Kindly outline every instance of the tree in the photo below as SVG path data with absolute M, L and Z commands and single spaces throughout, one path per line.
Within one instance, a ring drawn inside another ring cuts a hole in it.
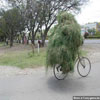
M 62 70 L 65 74 L 66 73 L 74 70 L 74 66 L 77 55 L 78 54 L 79 48 L 82 44 L 82 37 L 80 33 L 81 31 L 80 26 L 74 18 L 75 17 L 71 14 L 66 12 L 61 12 L 60 14 L 59 12 L 58 19 L 58 24 L 55 26 L 50 38 L 48 47 L 47 56 L 47 68 L 48 66 L 52 67 L 57 64 L 61 65 L 62 66 Z
M 26 15 L 27 27 L 30 32 L 31 34 L 32 32 L 32 44 L 36 44 L 34 42 L 37 32 L 38 32 L 41 21 L 40 18 L 40 13 L 41 9 L 40 8 L 39 3 L 34 0 L 35 1 L 31 0 L 27 0 L 26 13 L 25 17 Z
M 8 36 L 8 31 L 6 23 L 4 18 L 2 16 L 0 19 L 0 37 L 3 38 L 3 39 L 6 43 L 6 40 Z
M 25 19 L 26 17 L 27 27 L 30 32 L 31 34 L 32 32 L 32 42 L 34 45 L 34 39 L 35 41 L 36 34 L 41 32 L 42 44 L 44 47 L 45 40 L 47 36 L 49 30 L 52 26 L 52 25 L 56 23 L 56 19 L 57 15 L 60 11 L 64 11 L 75 12 L 75 13 L 80 11 L 80 7 L 86 2 L 89 0 L 7 0 L 11 2 L 14 7 L 21 8 L 21 6 L 24 6 L 25 10 L 24 8 L 24 14 L 23 12 Z
M 92 29 L 88 29 L 88 33 L 92 35 L 95 34 L 96 31 L 93 27 Z
M 3 33 L 5 33 L 7 38 L 11 39 L 10 40 L 10 47 L 14 46 L 13 45 L 13 42 L 14 38 L 17 34 L 19 32 L 23 30 L 24 30 L 23 22 L 24 22 L 22 17 L 19 12 L 18 9 L 14 8 L 9 10 L 8 10 L 3 13 L 2 17 L 4 21 L 3 20 L 3 24 L 1 24 L 2 29 L 1 27 Z
M 39 26 L 41 22 L 40 17 L 40 12 L 41 10 L 39 2 L 36 1 L 38 0 L 25 0 L 25 3 L 22 2 L 24 1 L 18 0 L 9 0 L 10 4 L 12 4 L 12 7 L 20 8 L 18 9 L 22 12 L 22 8 L 19 6 L 23 5 L 24 7 L 24 11 L 23 12 L 25 12 L 21 14 L 23 15 L 25 19 L 26 27 L 31 35 L 32 35 L 31 42 L 32 40 L 32 44 L 34 44 L 34 41 L 37 33 L 39 29 Z
M 44 47 L 45 40 L 47 36 L 48 32 L 51 27 L 56 21 L 57 14 L 61 11 L 77 12 L 81 11 L 80 10 L 80 7 L 86 2 L 88 1 L 86 0 L 40 0 L 40 2 L 42 5 L 41 14 L 42 16 L 41 21 L 42 19 L 41 23 L 42 22 L 40 29 L 41 27 L 41 32 L 42 44 Z M 44 33 L 43 31 L 44 29 Z

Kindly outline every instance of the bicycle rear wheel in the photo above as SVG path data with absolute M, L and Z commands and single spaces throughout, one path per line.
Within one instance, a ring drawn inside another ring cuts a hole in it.
M 68 73 L 63 73 L 62 68 L 62 66 L 58 64 L 56 64 L 53 68 L 53 72 L 56 79 L 60 80 L 64 80 L 66 78 L 67 74 Z
M 85 57 L 81 57 L 78 62 L 77 66 L 77 70 L 80 76 L 84 77 L 88 76 L 89 72 L 90 74 L 91 67 L 91 63 L 89 59 Z

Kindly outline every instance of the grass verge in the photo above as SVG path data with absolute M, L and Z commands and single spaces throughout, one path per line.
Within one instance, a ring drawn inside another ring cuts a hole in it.
M 0 47 L 4 46 L 6 44 L 4 42 L 0 42 Z
M 38 49 L 35 49 L 35 53 L 33 54 L 31 50 L 26 50 L 28 49 L 25 50 L 21 49 L 20 51 L 17 46 L 17 49 L 19 50 L 12 50 L 10 49 L 2 53 L 0 53 L 0 65 L 5 66 L 13 66 L 18 67 L 23 69 L 24 68 L 32 68 L 36 67 L 45 66 L 46 64 L 45 65 L 46 61 L 46 48 L 42 48 L 41 47 L 40 52 L 38 55 L 37 50 Z M 81 51 L 81 54 L 84 56 L 86 56 L 88 52 L 86 51 Z
M 26 67 L 30 68 L 34 67 L 43 66 L 45 65 L 46 53 L 46 49 L 45 48 L 41 48 L 40 51 L 39 55 L 36 50 L 34 54 L 29 50 L 22 51 L 8 52 L 7 52 L 1 55 L 0 56 L 0 65 L 13 66 L 15 66 L 21 68 L 28 68 Z

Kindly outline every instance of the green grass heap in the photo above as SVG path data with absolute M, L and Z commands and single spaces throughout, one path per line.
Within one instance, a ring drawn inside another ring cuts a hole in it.
M 54 28 L 49 41 L 47 53 L 47 68 L 50 67 L 54 67 L 54 65 L 59 64 L 62 66 L 63 70 L 63 72 L 67 72 L 74 71 L 74 69 L 75 59 L 76 59 L 79 48 L 82 44 L 82 39 L 80 31 L 81 32 L 80 26 L 77 22 L 72 14 L 65 12 L 61 12 L 60 14 L 59 12 L 58 19 L 57 18 L 58 22 L 58 23 Z

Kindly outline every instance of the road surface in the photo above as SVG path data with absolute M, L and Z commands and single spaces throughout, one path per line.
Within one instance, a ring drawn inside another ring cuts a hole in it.
M 100 39 L 85 39 L 84 43 L 87 44 L 100 44 Z
M 7 77 L 0 77 L 0 100 L 72 100 L 73 96 L 94 96 L 99 95 L 100 97 L 100 63 L 94 63 L 96 64 L 92 64 L 92 68 L 91 72 L 88 77 L 84 78 L 80 77 L 75 69 L 75 72 L 72 74 L 68 75 L 68 76 L 65 80 L 61 81 L 56 80 L 53 75 L 52 70 L 49 70 L 49 72 L 47 75 L 44 68 L 40 68 L 36 69 L 32 75 L 19 75 Z

